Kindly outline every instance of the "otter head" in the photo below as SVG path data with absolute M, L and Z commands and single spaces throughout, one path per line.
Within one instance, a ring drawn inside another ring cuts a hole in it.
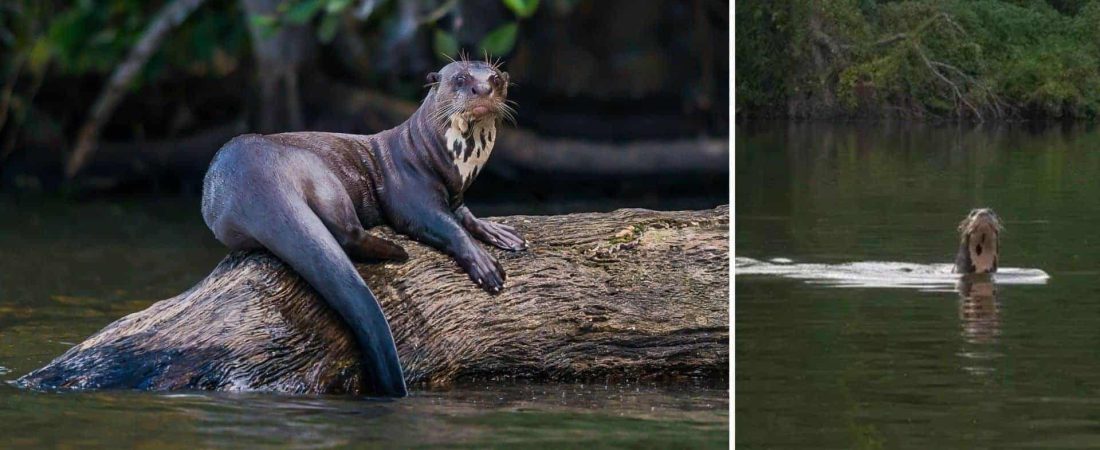
M 509 104 L 507 97 L 509 82 L 509 74 L 500 70 L 499 65 L 485 61 L 468 61 L 464 59 L 448 64 L 439 71 L 428 74 L 427 79 L 432 86 L 433 95 L 428 96 L 434 101 L 432 116 L 443 126 L 459 118 L 467 124 L 489 120 L 494 122 L 502 118 L 514 121 L 514 110 Z
M 957 273 L 991 273 L 996 272 L 998 264 L 999 248 L 999 234 L 1003 229 L 999 218 L 991 208 L 973 209 L 964 220 L 959 224 L 960 242 L 954 270 Z

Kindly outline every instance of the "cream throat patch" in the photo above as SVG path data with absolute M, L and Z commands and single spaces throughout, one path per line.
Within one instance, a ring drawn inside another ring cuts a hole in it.
M 445 142 L 462 180 L 464 188 L 469 186 L 487 161 L 494 146 L 496 135 L 496 120 L 492 118 L 471 122 L 461 113 L 456 113 L 450 117 L 449 126 L 445 132 Z

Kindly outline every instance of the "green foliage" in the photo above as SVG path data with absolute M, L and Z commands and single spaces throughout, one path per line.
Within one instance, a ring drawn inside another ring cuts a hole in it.
M 514 48 L 517 40 L 519 28 L 519 20 L 532 17 L 538 9 L 539 0 L 502 0 L 503 4 L 517 16 L 517 21 L 502 24 L 485 35 L 477 44 L 477 54 L 485 54 L 497 56 L 503 56 L 511 52 Z M 461 45 L 453 34 L 436 28 L 433 34 L 433 49 L 440 55 L 440 59 L 456 58 L 461 49 Z
M 338 31 L 341 17 L 353 4 L 353 0 L 291 0 L 281 5 L 277 15 L 251 17 L 252 24 L 268 34 L 273 33 L 281 26 L 288 24 L 301 25 L 313 22 L 317 17 L 321 17 L 317 29 L 318 37 L 321 42 L 330 42 Z M 500 26 L 488 33 L 478 44 L 478 49 L 496 55 L 508 54 L 514 47 L 518 31 L 518 22 L 511 22 Z M 456 57 L 461 47 L 453 35 L 436 27 L 432 32 L 434 50 L 439 54 Z M 532 17 L 538 8 L 539 0 L 502 0 L 503 4 L 507 7 L 520 19 Z M 442 2 L 440 6 L 442 12 L 454 7 L 455 3 Z M 422 20 L 433 24 L 437 18 L 427 16 Z
M 280 9 L 284 9 L 283 14 L 284 19 L 290 24 L 301 25 L 309 22 L 322 7 L 325 6 L 323 0 L 303 0 L 296 3 L 283 3 Z
M 503 0 L 503 3 L 517 15 L 522 18 L 528 18 L 532 16 L 537 9 L 540 0 Z
M 41 71 L 48 65 L 63 74 L 108 74 L 125 58 L 153 16 L 165 3 L 140 0 L 17 0 L 10 2 L 0 2 L 0 70 Z M 211 71 L 222 73 L 236 66 L 236 62 L 249 54 L 247 24 L 270 36 L 286 25 L 313 25 L 319 41 L 326 44 L 335 37 L 346 17 L 360 3 L 354 0 L 285 0 L 273 14 L 243 17 L 237 0 L 211 0 L 195 11 L 165 42 L 143 70 L 141 82 L 169 68 L 202 74 Z M 500 25 L 477 41 L 476 51 L 502 56 L 514 50 L 519 30 L 519 20 L 532 18 L 539 6 L 539 0 L 502 0 L 502 4 L 515 14 L 515 20 Z M 453 34 L 435 23 L 456 5 L 455 1 L 439 0 L 434 6 L 437 13 L 425 18 L 423 24 L 429 27 L 435 52 L 455 57 L 461 46 Z M 380 0 L 374 4 L 374 11 L 384 11 L 369 16 L 369 20 L 379 22 L 392 20 L 398 8 L 382 8 L 391 2 Z M 12 67 L 17 60 L 24 61 L 19 69 Z
M 835 114 L 920 117 L 1047 117 L 1094 118 L 1100 110 L 1100 1 L 915 0 L 882 2 L 833 0 L 812 3 L 794 1 L 737 3 L 737 77 L 738 109 L 782 111 L 799 102 L 818 102 L 804 109 Z
M 160 5 L 140 0 L 114 0 L 107 2 L 80 0 L 73 3 L 25 0 L 8 6 L 22 14 L 4 32 L 19 35 L 19 39 L 11 41 L 13 45 L 0 51 L 0 60 L 7 60 L 6 55 L 28 55 L 34 67 L 45 67 L 48 63 L 64 74 L 106 73 L 113 69 L 128 53 Z M 166 42 L 145 72 L 146 77 L 167 64 L 186 70 L 207 71 L 213 64 L 237 57 L 245 50 L 244 34 L 233 3 L 217 4 L 221 10 L 200 9 L 173 34 L 173 38 Z
M 353 0 L 290 0 L 284 3 L 280 4 L 276 14 L 270 15 L 257 15 L 250 17 L 251 24 L 260 30 L 262 35 L 270 36 L 277 32 L 280 27 L 287 25 L 305 25 L 317 21 L 316 29 L 318 40 L 324 43 L 331 42 L 338 31 L 343 16 L 353 4 Z
M 51 53 L 62 70 L 75 73 L 91 71 L 96 72 L 105 72 L 110 70 L 115 62 L 122 59 L 143 28 L 146 14 L 138 0 L 115 2 L 112 8 L 103 8 L 90 1 L 79 1 L 72 7 L 58 14 L 49 25 L 46 36 L 51 47 Z
M 280 24 L 277 16 L 273 15 L 253 15 L 249 17 L 251 25 L 261 30 L 263 35 L 269 36 L 274 34 L 277 31 Z
M 482 53 L 493 55 L 504 55 L 510 53 L 515 44 L 518 28 L 518 24 L 513 22 L 508 24 L 503 25 L 493 30 L 483 38 L 479 44 Z
M 738 108 L 746 107 L 754 109 L 781 108 L 786 99 L 789 88 L 787 73 L 796 60 L 791 53 L 798 32 L 791 25 L 799 20 L 793 18 L 797 2 L 774 2 L 766 0 L 743 0 L 735 2 L 736 86 Z
M 317 32 L 319 40 L 326 43 L 333 40 L 339 28 L 341 21 L 341 16 L 338 14 L 325 14 L 320 23 Z
M 459 43 L 453 34 L 447 32 L 437 28 L 434 30 L 433 39 L 433 47 L 441 60 L 445 60 L 447 56 L 448 58 L 458 54 L 459 50 Z

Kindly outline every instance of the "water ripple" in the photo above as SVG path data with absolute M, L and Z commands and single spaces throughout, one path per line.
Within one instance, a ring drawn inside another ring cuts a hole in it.
M 952 264 L 921 264 L 898 262 L 873 261 L 832 264 L 797 263 L 785 258 L 774 258 L 767 262 L 745 257 L 735 257 L 735 275 L 771 275 L 803 280 L 809 283 L 841 287 L 884 288 L 910 288 L 922 291 L 939 292 L 955 291 L 961 275 L 952 272 Z M 1005 267 L 998 270 L 993 279 L 998 284 L 1033 285 L 1046 284 L 1050 277 L 1046 272 L 1038 269 Z

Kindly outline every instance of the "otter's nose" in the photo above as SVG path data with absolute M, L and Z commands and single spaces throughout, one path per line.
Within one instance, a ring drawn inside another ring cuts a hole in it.
M 480 97 L 488 96 L 492 91 L 492 87 L 490 84 L 483 82 L 477 82 L 472 88 L 472 93 L 477 96 L 482 96 Z

